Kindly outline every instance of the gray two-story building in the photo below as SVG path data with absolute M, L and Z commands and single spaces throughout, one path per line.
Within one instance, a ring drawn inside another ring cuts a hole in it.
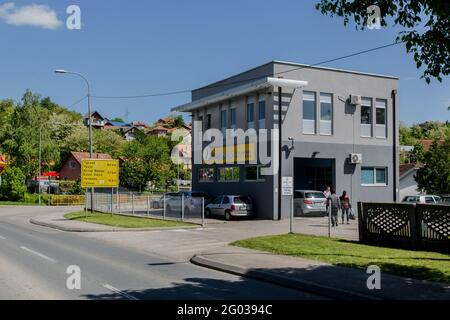
M 199 158 L 202 154 L 194 145 L 192 190 L 208 192 L 212 197 L 224 194 L 238 194 L 252 197 L 258 218 L 277 219 L 289 218 L 292 198 L 282 195 L 282 177 L 293 177 L 294 190 L 323 190 L 328 185 L 336 189 L 338 194 L 346 190 L 355 206 L 357 201 L 398 201 L 398 98 L 397 94 L 398 78 L 390 76 L 306 65 L 279 61 L 273 61 L 263 65 L 201 88 L 192 91 L 192 102 L 172 109 L 178 111 L 191 113 L 193 118 L 193 143 L 201 140 L 200 134 L 211 128 L 218 129 L 225 133 L 227 129 L 268 129 L 281 129 L 281 141 L 273 141 L 268 143 L 272 159 L 281 159 L 280 170 L 276 170 L 273 175 L 264 175 L 262 169 L 268 166 L 257 156 L 246 164 L 212 164 Z M 282 80 L 278 85 L 269 79 L 281 79 L 304 84 L 298 88 L 288 85 L 284 88 Z M 280 151 L 273 152 L 273 144 L 281 145 Z M 280 114 L 282 122 L 279 127 Z

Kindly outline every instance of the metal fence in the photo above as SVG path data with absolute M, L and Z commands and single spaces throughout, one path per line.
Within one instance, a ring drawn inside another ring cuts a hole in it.
M 84 205 L 86 200 L 84 195 L 51 195 L 48 202 L 50 206 L 79 206 Z
M 125 214 L 163 219 L 178 220 L 196 223 L 205 225 L 205 199 L 198 197 L 188 197 L 183 194 L 149 194 L 133 192 L 121 193 L 94 192 L 91 200 L 91 193 L 87 192 L 85 202 L 85 207 L 89 210 L 93 209 L 94 211 L 115 214 Z
M 361 242 L 394 246 L 399 247 L 404 247 L 416 250 L 434 250 L 450 252 L 450 206 L 446 205 L 410 204 L 388 203 L 360 203 L 358 205 L 359 227 L 359 234 Z

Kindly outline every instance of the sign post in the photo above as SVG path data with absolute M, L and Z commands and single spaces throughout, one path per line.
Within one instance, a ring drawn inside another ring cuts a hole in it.
M 81 188 L 119 188 L 119 161 L 110 159 L 82 159 L 81 182 Z M 112 205 L 112 194 L 111 196 L 111 207 Z M 90 195 L 93 197 L 93 194 Z M 90 209 L 93 211 L 93 208 Z
M 285 196 L 289 196 L 291 200 L 290 205 L 290 232 L 292 235 L 293 231 L 293 220 L 294 216 L 293 203 L 293 177 L 282 177 L 282 195 Z

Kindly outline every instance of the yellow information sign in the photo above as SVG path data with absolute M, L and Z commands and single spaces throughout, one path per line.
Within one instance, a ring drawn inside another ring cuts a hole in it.
M 82 159 L 81 186 L 84 188 L 115 188 L 119 186 L 119 164 L 118 160 L 111 160 L 89 159 Z

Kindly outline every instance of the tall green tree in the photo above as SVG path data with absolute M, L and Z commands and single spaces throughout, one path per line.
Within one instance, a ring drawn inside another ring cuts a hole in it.
M 121 182 L 124 186 L 136 188 L 145 189 L 148 183 L 160 188 L 164 188 L 168 185 L 172 184 L 172 181 L 175 177 L 174 167 L 171 161 L 170 156 L 169 139 L 163 137 L 149 136 L 144 139 L 132 141 L 125 146 L 123 154 L 124 158 L 121 170 Z
M 425 152 L 422 162 L 423 162 L 423 167 L 419 169 L 415 177 L 418 184 L 418 188 L 423 190 L 428 193 L 433 194 L 450 194 L 450 139 L 446 139 L 443 143 L 436 140 L 430 147 L 429 151 Z
M 403 29 L 398 35 L 397 40 L 404 42 L 407 52 L 412 54 L 418 69 L 424 67 L 422 78 L 428 83 L 434 78 L 441 82 L 443 77 L 450 75 L 450 2 L 441 0 L 355 0 L 351 1 L 341 0 L 322 0 L 315 6 L 322 14 L 343 17 L 344 25 L 348 25 L 352 18 L 355 23 L 357 29 L 365 30 L 369 16 L 367 10 L 369 6 L 376 5 L 380 8 L 381 14 L 380 20 L 382 26 L 387 26 L 389 21 Z

